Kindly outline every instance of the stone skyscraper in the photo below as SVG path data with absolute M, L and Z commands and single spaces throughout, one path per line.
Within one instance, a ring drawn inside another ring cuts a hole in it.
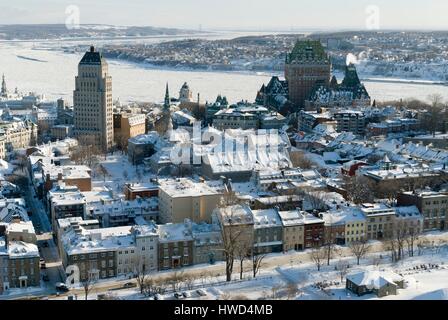
M 289 100 L 293 103 L 295 108 L 305 108 L 305 99 L 308 99 L 312 91 L 316 85 L 324 85 L 328 87 L 331 75 L 331 62 L 320 41 L 308 40 L 298 40 L 291 53 L 287 55 L 285 67 L 285 78 L 288 84 Z
M 4 73 L 2 76 L 2 82 L 1 87 L 0 96 L 5 97 L 7 97 L 8 92 L 7 90 L 5 78 Z
M 74 93 L 74 132 L 80 143 L 84 145 L 91 145 L 103 151 L 109 150 L 113 145 L 113 113 L 112 90 L 112 79 L 108 71 L 108 65 L 106 61 L 98 51 L 92 46 L 88 52 L 86 52 L 79 64 Z

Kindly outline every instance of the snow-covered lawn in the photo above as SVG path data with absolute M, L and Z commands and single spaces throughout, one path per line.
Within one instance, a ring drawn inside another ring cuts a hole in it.
M 319 273 L 312 262 L 296 266 L 281 267 L 264 271 L 258 279 L 218 286 L 207 289 L 208 294 L 214 299 L 242 297 L 252 300 L 271 298 L 275 291 L 278 298 L 283 299 L 287 298 L 286 286 L 290 283 L 298 284 L 298 293 L 294 299 L 301 300 L 367 300 L 371 299 L 396 300 L 425 299 L 448 299 L 448 249 L 443 252 L 436 254 L 427 253 L 421 256 L 408 258 L 398 263 L 391 263 L 389 258 L 384 255 L 377 265 L 372 265 L 373 260 L 379 257 L 378 253 L 366 259 L 358 266 L 353 258 L 343 259 L 350 265 L 349 273 L 371 270 L 377 270 L 392 271 L 402 275 L 405 280 L 405 289 L 398 289 L 398 295 L 378 298 L 374 295 L 367 295 L 358 297 L 345 289 L 345 279 L 341 282 L 340 274 L 335 269 L 338 260 L 333 260 L 330 266 L 324 266 Z
M 155 175 L 144 171 L 143 165 L 135 166 L 130 163 L 127 156 L 118 152 L 113 155 L 109 155 L 106 160 L 101 159 L 101 166 L 105 168 L 107 172 L 105 178 L 97 169 L 93 174 L 93 187 L 101 187 L 106 186 L 118 192 L 122 192 L 125 183 L 134 183 L 149 182 L 151 178 L 155 178 Z
M 448 248 L 446 247 L 438 253 L 427 252 L 420 256 L 406 258 L 398 263 L 392 263 L 386 253 L 373 253 L 361 261 L 361 265 L 356 265 L 355 257 L 332 259 L 330 266 L 323 266 L 319 272 L 313 262 L 298 263 L 276 267 L 267 267 L 261 270 L 260 274 L 253 280 L 248 269 L 244 276 L 246 280 L 238 281 L 239 275 L 236 271 L 234 275 L 235 282 L 226 283 L 224 274 L 217 277 L 209 277 L 195 281 L 196 287 L 192 290 L 188 290 L 183 287 L 178 292 L 190 291 L 191 297 L 187 300 L 213 300 L 246 299 L 252 300 L 271 299 L 275 296 L 278 299 L 307 300 L 397 300 L 428 299 L 448 299 Z M 340 274 L 334 267 L 341 262 L 349 265 L 348 274 L 363 271 L 391 271 L 403 276 L 405 281 L 405 289 L 399 289 L 397 295 L 380 298 L 372 294 L 359 297 L 345 289 L 345 275 L 342 282 Z M 141 300 L 154 299 L 146 297 L 140 293 L 138 288 L 105 291 L 95 287 L 90 294 L 88 299 L 97 299 L 99 294 L 107 294 L 115 298 L 126 300 Z M 161 297 L 165 300 L 177 300 L 170 290 Z M 290 293 L 291 284 L 296 285 L 298 290 L 295 295 Z M 208 295 L 202 297 L 196 292 L 199 288 L 204 290 Z M 84 299 L 83 294 L 79 294 L 77 299 Z

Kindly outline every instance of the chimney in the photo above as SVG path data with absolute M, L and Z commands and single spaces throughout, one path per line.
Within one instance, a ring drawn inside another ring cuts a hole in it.
M 91 53 L 95 52 L 94 46 L 92 44 L 90 47 L 90 51 Z
M 58 183 L 60 181 L 62 181 L 62 173 L 58 173 L 57 179 Z

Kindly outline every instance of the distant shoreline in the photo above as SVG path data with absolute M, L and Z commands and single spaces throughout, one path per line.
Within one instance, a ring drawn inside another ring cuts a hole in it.
M 107 56 L 107 59 L 120 63 L 125 63 L 134 65 L 145 69 L 164 70 L 168 71 L 201 72 L 230 73 L 263 76 L 278 76 L 282 77 L 283 73 L 281 70 L 272 70 L 266 69 L 258 70 L 240 69 L 236 68 L 232 69 L 221 68 L 212 66 L 208 67 L 202 67 L 172 66 L 160 64 L 160 65 L 138 60 L 118 58 L 118 57 Z M 448 82 L 432 80 L 418 79 L 403 79 L 397 78 L 373 77 L 369 75 L 362 76 L 360 73 L 360 79 L 362 82 L 385 83 L 397 83 L 415 85 L 448 86 Z M 340 69 L 338 73 L 342 72 Z
M 365 82 L 369 82 L 390 83 L 397 83 L 408 84 L 425 85 L 448 86 L 448 82 L 439 81 L 425 80 L 411 80 L 392 78 L 361 78 L 361 81 Z

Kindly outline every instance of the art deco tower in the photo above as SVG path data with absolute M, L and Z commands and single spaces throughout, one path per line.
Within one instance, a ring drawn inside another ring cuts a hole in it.
M 7 97 L 8 92 L 7 90 L 5 78 L 4 73 L 2 76 L 2 82 L 1 87 L 0 96 L 5 97 Z
M 113 145 L 113 113 L 112 90 L 112 79 L 108 71 L 108 65 L 106 61 L 98 51 L 97 53 L 92 45 L 89 52 L 86 52 L 79 64 L 78 69 L 78 75 L 76 79 L 74 94 L 74 127 L 75 135 L 78 139 L 80 144 L 93 146 L 103 151 L 109 150 Z

